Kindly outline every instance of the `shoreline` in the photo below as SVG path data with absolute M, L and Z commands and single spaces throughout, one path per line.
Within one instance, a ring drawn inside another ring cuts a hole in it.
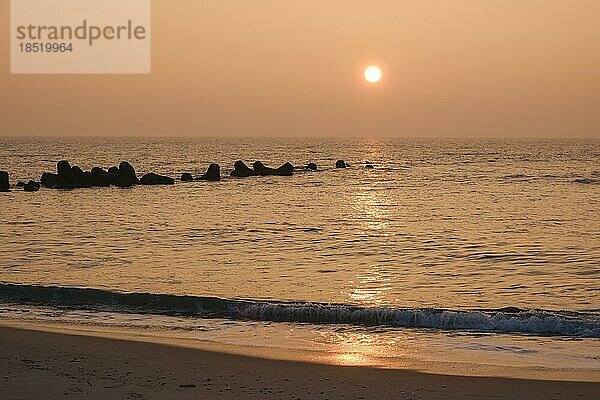
M 2 360 L 0 364 L 0 398 L 38 398 L 42 392 L 47 399 L 76 397 L 95 398 L 273 398 L 327 398 L 332 399 L 365 398 L 402 398 L 426 399 L 487 397 L 514 399 L 544 399 L 595 398 L 600 390 L 600 383 L 552 380 L 541 380 L 495 377 L 480 377 L 430 374 L 408 369 L 385 369 L 366 366 L 344 366 L 302 361 L 261 358 L 254 355 L 229 354 L 219 350 L 184 347 L 166 341 L 162 343 L 126 339 L 110 333 L 91 336 L 90 332 L 68 333 L 50 332 L 39 327 L 7 326 L 6 321 L 0 321 L 0 352 Z

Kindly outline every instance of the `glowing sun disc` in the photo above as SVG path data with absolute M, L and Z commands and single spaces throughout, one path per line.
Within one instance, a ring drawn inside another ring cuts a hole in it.
M 382 77 L 382 73 L 380 69 L 376 66 L 370 66 L 366 68 L 364 72 L 364 76 L 367 81 L 371 83 L 375 83 L 379 81 Z

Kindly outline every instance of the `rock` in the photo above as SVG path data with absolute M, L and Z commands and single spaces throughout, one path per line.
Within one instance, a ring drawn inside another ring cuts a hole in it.
M 118 167 L 112 166 L 113 167 L 109 167 L 108 172 L 107 170 L 110 180 L 111 184 L 120 187 L 131 187 L 133 183 L 129 182 L 126 178 L 122 178 L 124 179 L 120 181 L 119 178 L 119 171 Z
M 346 168 L 347 166 L 347 165 L 344 160 L 337 160 L 336 163 L 335 167 L 338 168 Z
M 91 187 L 96 186 L 92 181 L 92 177 L 90 172 L 86 171 L 83 171 L 80 167 L 76 166 L 72 166 L 72 170 L 75 175 L 84 186 L 81 187 Z
M 41 177 L 40 179 L 41 185 L 47 188 L 53 188 L 56 184 L 58 179 L 58 175 L 56 174 L 51 173 L 47 172 L 44 172 Z
M 189 173 L 183 173 L 181 176 L 180 180 L 183 182 L 186 182 L 193 181 L 193 178 L 191 174 Z
M 366 164 L 365 167 L 367 169 L 372 169 L 375 167 L 371 164 Z
M 254 175 L 254 171 L 247 166 L 243 161 L 239 160 L 234 163 L 234 170 L 229 174 L 233 177 L 247 177 L 252 176 Z
M 149 173 L 145 175 L 140 179 L 140 183 L 143 185 L 169 185 L 174 184 L 174 179 L 169 177 L 163 176 L 153 173 Z
M 69 163 L 69 162 L 65 160 L 62 160 L 57 163 L 57 168 L 58 176 L 61 177 L 70 177 L 74 175 L 72 168 Z
M 317 165 L 314 163 L 309 163 L 306 167 L 306 169 L 311 170 L 317 170 Z
M 277 175 L 284 176 L 292 176 L 293 174 L 294 168 L 292 164 L 288 162 L 287 162 L 283 164 L 276 170 L 277 174 Z
M 0 171 L 0 192 L 7 192 L 10 190 L 9 187 L 9 176 L 8 172 L 4 171 Z
M 208 168 L 206 173 L 199 177 L 198 178 L 199 180 L 214 181 L 220 181 L 220 167 L 218 164 L 212 163 L 214 164 L 210 164 Z
M 111 178 L 113 178 L 112 184 L 117 187 L 122 188 L 129 188 L 133 186 L 133 182 L 129 179 L 123 176 L 118 175 L 112 176 L 114 174 L 111 174 Z
M 90 183 L 97 187 L 109 187 L 112 183 L 116 181 L 115 177 L 111 176 L 108 172 L 99 167 L 95 166 L 97 167 L 93 167 L 89 174 L 89 179 Z
M 32 192 L 39 191 L 41 185 L 31 179 L 28 183 L 23 186 L 23 190 L 27 192 Z
M 14 186 L 17 187 L 22 187 L 26 185 L 26 183 L 22 181 L 20 181 Z
M 92 186 L 90 183 L 79 177 L 83 175 L 83 171 L 78 167 L 72 168 L 67 160 L 62 160 L 57 163 L 57 168 L 58 176 L 56 182 L 53 186 L 54 188 L 59 189 L 87 188 Z
M 119 164 L 119 176 L 127 180 L 132 184 L 137 184 L 141 181 L 137 178 L 136 173 L 132 165 L 125 161 L 124 161 Z
M 574 180 L 575 183 L 586 184 L 591 184 L 600 183 L 600 180 L 589 178 L 579 178 Z
M 266 176 L 276 175 L 281 176 L 291 176 L 293 173 L 293 167 L 291 163 L 287 162 L 278 168 L 276 169 L 264 166 L 263 162 L 257 161 L 253 164 L 253 168 L 255 175 Z
M 274 169 L 264 166 L 264 165 L 261 161 L 257 161 L 253 163 L 253 170 L 255 175 L 265 176 L 270 175 L 275 171 Z

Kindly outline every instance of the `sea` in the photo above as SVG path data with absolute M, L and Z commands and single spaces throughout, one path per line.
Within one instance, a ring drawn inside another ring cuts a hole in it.
M 489 366 L 557 371 L 583 371 L 600 379 L 600 140 L 383 139 L 374 138 L 29 138 L 0 138 L 0 170 L 9 171 L 11 183 L 39 179 L 43 172 L 56 172 L 56 163 L 63 159 L 86 170 L 99 166 L 106 168 L 127 160 L 139 175 L 154 172 L 176 178 L 175 185 L 63 190 L 45 189 L 30 194 L 14 187 L 9 193 L 0 193 L 0 320 L 131 331 L 248 348 L 285 358 L 286 352 L 304 352 L 341 365 L 406 366 L 433 372 L 438 365 L 469 365 L 474 375 Z M 229 178 L 235 160 L 251 165 L 256 159 L 273 168 L 290 161 L 296 168 L 293 176 Z M 211 162 L 221 164 L 221 182 L 179 182 L 181 173 L 202 174 Z M 347 168 L 334 168 L 338 159 L 346 160 Z M 316 172 L 304 168 L 310 161 L 318 165 Z

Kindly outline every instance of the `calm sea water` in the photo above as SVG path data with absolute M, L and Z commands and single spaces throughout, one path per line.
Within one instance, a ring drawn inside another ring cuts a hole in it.
M 340 326 L 383 335 L 389 344 L 413 329 L 425 329 L 424 337 L 480 333 L 511 337 L 576 339 L 584 361 L 600 369 L 600 141 L 529 141 L 321 139 L 0 139 L 0 170 L 10 171 L 12 185 L 19 180 L 38 179 L 43 171 L 55 171 L 56 162 L 64 158 L 87 170 L 94 166 L 110 167 L 125 159 L 133 164 L 139 175 L 150 171 L 177 177 L 183 172 L 202 173 L 211 162 L 218 162 L 226 176 L 236 159 L 276 166 L 288 161 L 299 167 L 315 161 L 320 171 L 300 172 L 291 177 L 255 177 L 208 182 L 180 183 L 167 187 L 102 188 L 28 193 L 16 190 L 0 196 L 0 278 L 5 304 L 37 298 L 59 307 L 65 302 L 86 311 L 101 304 L 130 304 L 149 319 L 158 313 L 172 317 L 184 314 L 189 325 L 189 317 L 215 317 L 241 325 L 260 321 L 262 331 L 302 322 L 303 341 L 318 332 L 339 333 Z M 35 292 L 39 285 L 58 287 L 52 294 Z M 338 158 L 352 164 L 348 169 L 332 168 Z M 118 293 L 139 294 L 133 306 Z M 144 299 L 141 293 L 159 294 L 158 299 Z M 61 291 L 69 286 L 83 289 L 74 293 Z M 22 312 L 10 305 L 4 313 Z M 21 285 L 17 296 L 11 283 Z M 91 288 L 106 290 L 102 292 L 85 292 Z M 375 169 L 363 167 L 368 160 Z

